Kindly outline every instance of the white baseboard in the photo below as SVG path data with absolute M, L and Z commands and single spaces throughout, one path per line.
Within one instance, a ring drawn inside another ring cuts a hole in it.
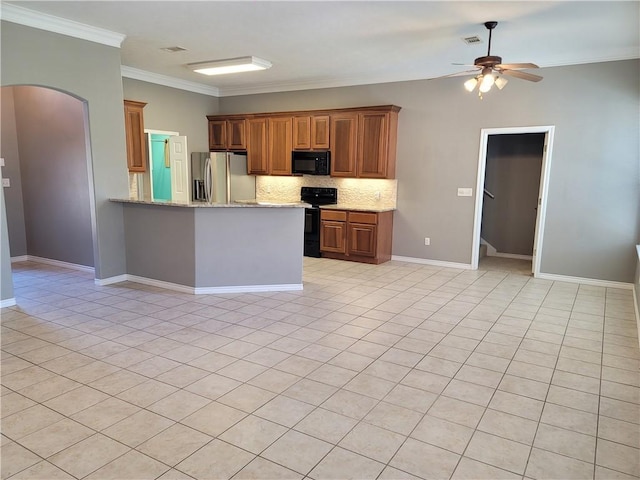
M 236 293 L 278 292 L 283 291 L 299 291 L 303 290 L 303 284 L 285 284 L 232 286 L 210 287 L 194 287 L 133 275 L 126 274 L 104 279 L 96 279 L 95 283 L 102 286 L 129 281 L 142 284 L 166 289 L 183 293 L 198 295 L 205 294 Z
M 196 295 L 201 294 L 239 293 L 275 292 L 290 291 L 303 291 L 303 284 L 274 284 L 272 285 L 257 285 L 239 286 L 217 287 L 196 287 L 194 292 Z
M 117 276 L 104 278 L 104 279 L 96 279 L 95 278 L 94 283 L 99 286 L 104 286 L 124 282 L 128 280 L 128 276 L 127 274 L 123 274 Z
M 154 279 L 127 274 L 127 280 L 132 282 L 166 289 L 183 293 L 194 294 L 195 292 L 195 288 L 190 286 L 183 285 Z
M 602 280 L 589 278 L 568 276 L 555 274 L 541 273 L 535 277 L 539 279 L 572 283 L 576 283 L 594 286 L 610 288 L 616 288 L 628 290 L 629 289 L 633 289 L 633 284 L 629 283 L 613 281 Z
M 436 266 L 447 268 L 465 269 L 466 270 L 472 269 L 471 264 L 467 264 L 451 262 L 435 260 L 419 258 L 394 255 L 392 255 L 392 260 L 421 264 Z
M 634 309 L 637 326 L 639 345 L 640 347 L 640 321 L 639 300 L 635 285 L 632 287 L 633 293 Z
M 38 263 L 61 267 L 84 272 L 95 273 L 95 268 L 93 267 L 67 262 L 30 255 L 26 255 L 24 256 L 12 257 L 10 262 L 15 263 L 25 261 L 30 261 Z
M 5 300 L 0 300 L 0 308 L 4 308 L 14 306 L 16 305 L 16 300 L 14 296 L 13 298 L 3 299 Z

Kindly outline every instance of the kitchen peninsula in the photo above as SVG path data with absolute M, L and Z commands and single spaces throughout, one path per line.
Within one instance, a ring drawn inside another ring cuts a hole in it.
M 127 266 L 127 279 L 141 283 L 149 284 L 194 294 L 302 290 L 304 212 L 306 204 L 298 202 L 284 203 L 271 203 L 251 201 L 227 204 L 210 204 L 202 202 L 185 204 L 152 202 L 139 200 L 110 199 L 123 204 Z

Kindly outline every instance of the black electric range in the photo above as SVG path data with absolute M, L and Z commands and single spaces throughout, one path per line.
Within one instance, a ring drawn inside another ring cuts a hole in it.
M 320 257 L 320 205 L 326 205 L 337 204 L 337 189 L 328 187 L 301 187 L 301 201 L 310 204 L 311 208 L 305 208 L 304 255 L 311 257 Z

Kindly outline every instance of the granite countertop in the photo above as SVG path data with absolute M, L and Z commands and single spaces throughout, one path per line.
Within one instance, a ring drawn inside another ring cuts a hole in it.
M 301 202 L 268 202 L 258 201 L 254 199 L 242 200 L 238 200 L 231 203 L 214 203 L 200 202 L 178 203 L 167 201 L 153 201 L 130 199 L 125 199 L 111 198 L 110 201 L 124 203 L 128 203 L 148 205 L 193 208 L 304 208 L 311 205 Z
M 328 205 L 324 205 L 320 206 L 321 209 L 342 210 L 356 211 L 369 212 L 375 212 L 377 213 L 391 211 L 395 211 L 397 207 L 387 206 L 358 205 L 350 204 L 343 204 Z

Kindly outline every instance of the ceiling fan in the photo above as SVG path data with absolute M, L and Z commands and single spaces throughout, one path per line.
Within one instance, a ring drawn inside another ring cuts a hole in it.
M 476 58 L 473 65 L 468 65 L 475 67 L 475 69 L 450 75 L 451 76 L 463 75 L 480 71 L 478 75 L 466 81 L 464 84 L 465 89 L 472 92 L 477 85 L 480 98 L 482 98 L 482 94 L 487 92 L 495 85 L 501 90 L 506 84 L 508 80 L 500 75 L 506 75 L 529 81 L 538 82 L 544 77 L 526 72 L 520 70 L 539 68 L 538 66 L 532 63 L 523 63 L 503 64 L 501 56 L 491 56 L 491 42 L 493 29 L 497 26 L 498 22 L 494 21 L 488 21 L 483 24 L 489 31 L 488 51 L 486 56 Z

